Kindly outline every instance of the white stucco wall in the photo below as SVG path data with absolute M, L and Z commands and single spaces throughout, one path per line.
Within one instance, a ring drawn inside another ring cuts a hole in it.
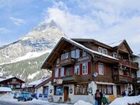
M 91 93 L 90 93 L 87 95 L 75 95 L 74 92 L 74 85 L 72 84 L 64 85 L 62 86 L 66 87 L 64 86 L 69 87 L 69 98 L 70 98 L 72 103 L 74 103 L 78 101 L 79 100 L 83 100 L 87 102 L 94 103 L 95 101 L 95 96 L 94 96 L 97 89 L 97 83 L 93 82 L 92 82 L 88 84 L 88 90 L 90 87 L 90 91 L 92 87 L 92 89 Z M 113 94 L 116 98 L 117 94 L 117 89 L 116 84 L 112 83 L 108 83 L 100 82 L 107 85 L 112 85 L 113 87 Z M 64 101 L 64 94 L 60 96 L 58 96 L 54 95 L 54 89 L 52 94 L 54 102 L 59 102 L 57 101 L 61 98 L 59 97 L 62 97 L 62 101 Z M 72 89 L 72 93 L 70 93 L 70 89 Z M 107 97 L 109 96 L 107 95 L 106 95 Z M 98 83 L 100 84 L 99 81 Z

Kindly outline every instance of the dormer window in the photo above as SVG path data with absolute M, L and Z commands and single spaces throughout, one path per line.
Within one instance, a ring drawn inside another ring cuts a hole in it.
M 102 53 L 102 48 L 100 47 L 98 47 L 98 52 Z
M 108 52 L 107 49 L 104 49 L 103 47 L 103 54 L 106 54 L 107 56 Z
M 98 47 L 98 52 L 102 53 L 107 55 L 108 54 L 108 50 L 104 48 L 100 47 Z

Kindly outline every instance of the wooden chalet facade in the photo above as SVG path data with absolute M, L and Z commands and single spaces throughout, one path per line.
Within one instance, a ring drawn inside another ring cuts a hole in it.
M 13 90 L 21 90 L 22 88 L 22 84 L 25 83 L 24 81 L 16 77 L 0 77 L 0 87 L 9 87 Z
M 94 95 L 97 88 L 107 95 L 112 95 L 116 96 L 121 94 L 122 91 L 135 88 L 134 86 L 136 82 L 136 72 L 138 69 L 138 64 L 132 61 L 133 53 L 129 46 L 125 40 L 123 41 L 118 45 L 113 47 L 97 41 L 92 39 L 70 39 L 62 37 L 51 53 L 46 60 L 42 66 L 42 69 L 47 69 L 52 70 L 52 83 L 54 87 L 53 95 L 54 99 L 54 101 L 57 101 L 62 98 L 62 101 L 67 102 L 65 101 L 71 100 L 71 102 L 75 102 L 80 99 L 87 101 L 92 101 L 93 99 L 93 95 Z

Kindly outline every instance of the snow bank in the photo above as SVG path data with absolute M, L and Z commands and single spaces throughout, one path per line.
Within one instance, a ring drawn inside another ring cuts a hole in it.
M 11 92 L 12 91 L 11 88 L 7 87 L 0 87 L 0 92 Z
M 117 98 L 109 105 L 128 105 L 129 102 L 130 104 L 140 102 L 140 95 L 138 96 L 129 96 L 118 98 Z
M 86 102 L 82 100 L 77 101 L 74 105 L 93 105 L 90 103 Z

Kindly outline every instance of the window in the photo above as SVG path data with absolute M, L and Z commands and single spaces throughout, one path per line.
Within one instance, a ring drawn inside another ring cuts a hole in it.
M 58 57 L 56 63 L 59 64 L 60 60 Z
M 82 66 L 82 73 L 83 75 L 88 74 L 88 63 L 83 63 Z
M 16 79 L 12 79 L 12 82 L 16 82 Z
M 54 95 L 63 95 L 63 87 L 61 86 L 55 86 L 54 89 Z
M 113 86 L 111 85 L 97 85 L 97 88 L 103 92 L 101 93 L 105 93 L 107 95 L 112 95 L 113 93 Z
M 84 51 L 83 50 L 82 57 L 88 56 L 86 55 L 88 54 Z
M 116 52 L 113 52 L 113 57 L 117 58 L 118 57 Z
M 71 74 L 71 69 L 73 68 L 69 67 L 64 68 L 66 69 L 66 76 L 70 76 Z
M 99 75 L 104 75 L 104 64 L 102 63 L 98 63 L 98 71 Z
M 75 95 L 88 95 L 88 90 L 87 92 L 88 88 L 88 84 L 77 84 L 79 85 L 75 85 L 75 87 L 74 91 Z
M 104 48 L 100 47 L 98 47 L 98 52 L 102 53 L 107 55 L 108 54 L 108 50 Z
M 108 52 L 107 49 L 103 49 L 103 54 L 106 54 L 107 56 Z
M 61 55 L 61 60 L 67 59 L 69 57 L 69 53 L 68 52 Z
M 74 74 L 79 75 L 80 75 L 80 66 L 79 65 L 75 65 L 74 70 Z
M 71 53 L 71 57 L 74 58 L 79 58 L 80 56 L 80 50 L 78 49 L 74 50 L 72 50 Z
M 61 72 L 60 76 L 63 77 L 64 77 L 64 67 L 62 67 L 60 71 Z
M 55 77 L 57 78 L 59 74 L 59 69 L 57 67 L 55 70 Z
M 14 87 L 19 88 L 20 88 L 20 85 L 17 85 Z
M 102 53 L 102 48 L 100 47 L 98 47 L 98 52 Z
M 71 53 L 71 58 L 75 58 L 75 50 L 72 50 Z
M 80 50 L 78 49 L 76 49 L 76 58 L 79 58 L 80 56 Z

